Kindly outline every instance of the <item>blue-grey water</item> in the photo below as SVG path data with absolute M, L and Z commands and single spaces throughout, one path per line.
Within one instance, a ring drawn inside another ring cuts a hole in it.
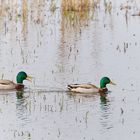
M 33 0 L 14 1 L 8 1 L 0 2 L 0 78 L 7 79 L 15 81 L 17 73 L 22 70 L 26 71 L 29 75 L 33 76 L 33 83 L 25 81 L 26 89 L 23 91 L 0 91 L 0 140 L 113 140 L 139 140 L 140 136 L 140 60 L 140 25 L 140 17 L 131 15 L 140 12 L 139 0 L 124 1 L 118 0 L 112 0 L 112 11 L 105 11 L 105 6 L 101 0 L 97 8 L 88 12 L 81 13 L 75 12 L 68 12 L 64 14 L 61 8 L 61 1 L 58 0 L 54 1 L 54 12 L 50 7 L 52 1 L 44 0 L 37 1 Z M 85 83 L 90 82 L 98 86 L 102 76 L 108 76 L 118 85 L 114 86 L 108 85 L 109 92 L 105 97 L 98 94 L 72 94 L 66 89 L 67 84 L 76 83 Z M 130 6 L 130 8 L 121 10 L 121 6 Z

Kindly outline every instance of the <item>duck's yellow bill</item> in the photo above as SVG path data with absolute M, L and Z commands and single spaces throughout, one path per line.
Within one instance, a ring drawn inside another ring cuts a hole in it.
M 26 79 L 27 80 L 31 82 L 32 82 L 32 77 L 31 76 L 27 76 Z
M 113 82 L 111 80 L 109 84 L 115 85 L 117 85 Z

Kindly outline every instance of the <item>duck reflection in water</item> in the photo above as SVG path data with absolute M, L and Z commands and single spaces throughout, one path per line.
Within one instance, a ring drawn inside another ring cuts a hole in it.
M 100 106 L 100 110 L 101 108 L 100 113 L 101 113 L 100 118 L 100 123 L 102 127 L 101 129 L 101 133 L 102 131 L 103 133 L 107 131 L 106 130 L 113 128 L 113 125 L 111 120 L 112 116 L 112 114 L 111 109 L 112 111 L 111 107 L 111 103 L 107 96 L 108 96 L 108 93 L 100 93 L 100 102 L 101 100 Z
M 106 105 L 108 101 L 109 102 L 108 98 L 107 100 L 107 94 L 109 93 L 100 93 L 100 98 L 101 104 L 102 104 Z
M 27 97 L 24 95 L 25 91 L 23 90 L 19 90 L 17 91 L 16 92 L 17 101 L 16 104 L 16 119 L 18 120 L 18 124 L 21 128 L 25 125 L 27 125 L 30 121 L 30 112 L 31 114 L 28 104 L 28 97 Z
M 25 96 L 22 95 L 24 95 L 24 91 L 22 90 L 18 90 L 16 93 L 16 94 L 17 99 L 21 99 Z

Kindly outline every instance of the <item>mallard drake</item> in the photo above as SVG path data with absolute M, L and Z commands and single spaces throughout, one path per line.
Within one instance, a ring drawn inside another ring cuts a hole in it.
M 100 92 L 104 93 L 108 91 L 107 87 L 105 86 L 108 84 L 117 85 L 111 81 L 108 77 L 103 77 L 100 81 L 100 88 L 95 86 L 96 85 L 90 84 L 71 84 L 66 87 L 70 90 L 69 91 L 81 93 L 102 93 Z
M 1 79 L 0 82 L 0 90 L 6 90 L 19 89 L 23 89 L 24 87 L 23 81 L 26 80 L 32 81 L 31 80 L 32 77 L 28 76 L 24 71 L 22 71 L 18 73 L 16 77 L 16 79 L 17 83 L 14 83 L 13 81 Z

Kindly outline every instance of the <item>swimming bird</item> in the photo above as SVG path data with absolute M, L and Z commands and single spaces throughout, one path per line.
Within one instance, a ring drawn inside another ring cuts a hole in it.
M 17 83 L 14 83 L 13 81 L 2 79 L 0 81 L 0 90 L 10 90 L 15 89 L 20 90 L 18 89 L 23 89 L 24 87 L 23 81 L 26 80 L 27 80 L 31 81 L 32 77 L 28 76 L 24 71 L 22 71 L 18 73 L 16 77 L 16 79 Z
M 117 85 L 111 81 L 108 77 L 103 77 L 100 81 L 100 88 L 95 86 L 96 85 L 90 84 L 71 84 L 66 87 L 70 90 L 69 91 L 81 93 L 104 93 L 108 91 L 107 87 L 105 86 L 108 84 Z

